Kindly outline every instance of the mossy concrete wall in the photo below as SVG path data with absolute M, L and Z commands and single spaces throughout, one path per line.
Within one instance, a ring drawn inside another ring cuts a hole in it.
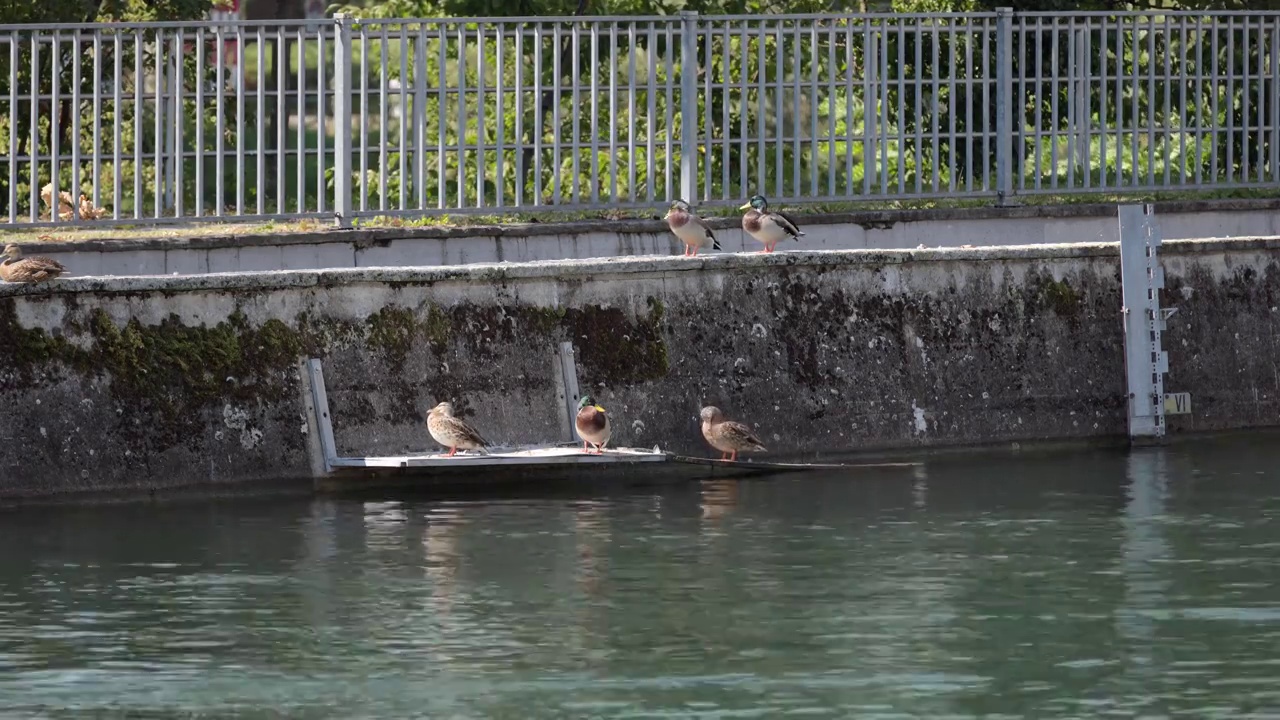
M 274 480 L 308 481 L 312 474 L 301 358 L 323 357 L 338 447 L 343 455 L 397 454 L 432 449 L 424 424 L 426 408 L 445 398 L 495 442 L 530 443 L 562 440 L 555 350 L 563 340 L 575 343 L 581 386 L 614 413 L 615 443 L 707 453 L 697 428 L 697 409 L 709 402 L 754 425 L 771 450 L 786 453 L 1124 435 L 1125 415 L 1118 248 L 1114 245 L 1076 245 L 968 250 L 803 252 L 690 259 L 661 257 L 394 270 L 353 270 L 68 280 L 50 287 L 0 286 L 0 496 L 98 490 L 140 490 L 208 484 L 245 487 Z M 1280 425 L 1280 240 L 1167 242 L 1165 306 L 1178 306 L 1164 339 L 1171 356 L 1167 390 L 1192 392 L 1194 415 L 1170 419 L 1173 431 Z

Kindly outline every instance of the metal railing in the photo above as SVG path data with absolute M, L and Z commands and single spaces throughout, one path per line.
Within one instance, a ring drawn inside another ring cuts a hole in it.
M 13 222 L 146 222 L 317 217 L 349 222 L 366 217 L 654 207 L 681 198 L 703 205 L 736 205 L 758 191 L 776 204 L 977 197 L 1010 204 L 1020 195 L 1275 187 L 1280 179 L 1280 13 L 1024 13 L 998 12 L 938 15 L 703 16 L 393 20 L 332 19 L 281 24 L 252 22 L 0 27 L 0 203 L 0 217 Z

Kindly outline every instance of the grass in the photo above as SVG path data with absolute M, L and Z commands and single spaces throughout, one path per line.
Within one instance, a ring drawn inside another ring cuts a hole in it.
M 91 225 L 59 228 L 25 228 L 18 224 L 0 229 L 0 237 L 5 241 L 70 241 L 112 239 L 191 238 L 233 235 L 275 235 L 332 231 L 336 226 L 330 221 L 304 219 L 294 221 L 193 223 L 180 225 L 95 227 Z M 360 220 L 354 225 L 358 228 L 413 228 L 486 226 L 510 224 L 640 219 L 659 219 L 663 213 L 662 209 L 620 211 L 570 212 L 548 209 L 544 211 L 487 215 L 439 215 L 416 218 L 378 217 Z M 1044 195 L 1018 198 L 1018 205 L 1041 206 L 1225 199 L 1250 199 L 1273 198 L 1278 195 L 1271 190 L 1204 191 L 1159 193 Z M 789 209 L 809 214 L 886 210 L 906 210 L 952 208 L 983 208 L 992 206 L 990 199 L 964 199 L 958 200 L 845 202 L 796 206 Z M 737 209 L 729 208 L 706 208 L 700 211 L 704 217 L 737 216 Z

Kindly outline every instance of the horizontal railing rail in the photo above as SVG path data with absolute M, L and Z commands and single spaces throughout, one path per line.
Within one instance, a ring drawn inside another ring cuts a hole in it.
M 0 217 L 13 224 L 145 223 L 322 217 L 346 225 L 360 218 L 653 208 L 680 198 L 704 206 L 737 206 L 756 192 L 779 204 L 975 199 L 1011 205 L 1023 197 L 1100 193 L 1213 192 L 1280 187 L 1280 12 L 1019 13 L 1002 9 L 987 13 L 620 17 L 375 19 L 0 26 Z

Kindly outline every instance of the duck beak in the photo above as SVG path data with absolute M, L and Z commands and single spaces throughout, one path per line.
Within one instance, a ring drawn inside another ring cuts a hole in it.
M 752 207 L 750 202 L 747 203 L 739 207 L 740 210 L 744 210 L 748 209 Z

